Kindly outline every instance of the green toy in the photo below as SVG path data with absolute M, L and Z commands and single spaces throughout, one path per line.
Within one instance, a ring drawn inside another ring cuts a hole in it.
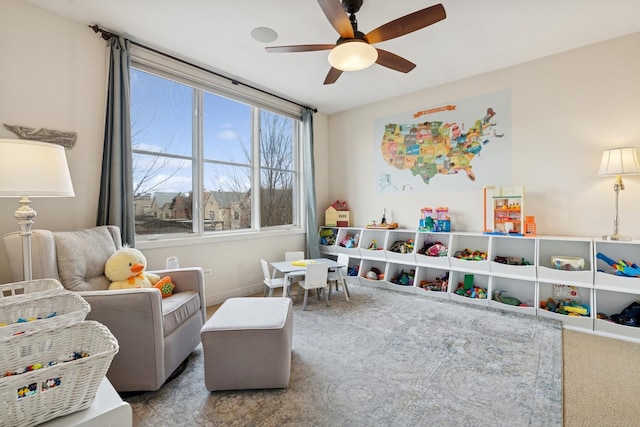
M 514 297 L 505 296 L 501 295 L 506 291 L 502 290 L 499 290 L 501 291 L 496 291 L 494 295 L 494 299 L 499 302 L 509 305 L 518 306 L 522 305 L 522 303 L 518 298 Z

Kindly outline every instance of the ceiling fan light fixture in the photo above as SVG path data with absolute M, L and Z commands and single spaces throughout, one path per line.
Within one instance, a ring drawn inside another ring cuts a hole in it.
M 328 56 L 328 61 L 332 67 L 344 71 L 357 71 L 362 70 L 372 65 L 377 61 L 378 53 L 376 49 L 365 41 L 357 39 L 353 39 L 339 44 L 331 50 Z

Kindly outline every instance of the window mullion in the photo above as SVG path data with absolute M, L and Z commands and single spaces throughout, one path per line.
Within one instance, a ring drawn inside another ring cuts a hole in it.
M 261 229 L 261 211 L 260 192 L 261 194 L 260 181 L 261 175 L 260 162 L 261 157 L 260 150 L 260 110 L 256 107 L 252 107 L 252 160 L 251 158 L 252 170 L 252 196 L 251 200 L 252 206 L 252 220 L 253 228 L 259 230 Z
M 203 206 L 203 198 L 204 194 L 203 185 L 203 99 L 203 91 L 198 89 L 194 88 L 193 107 L 193 127 L 192 148 L 194 155 L 192 172 L 193 190 L 192 201 L 193 199 L 192 214 L 193 220 L 192 231 L 197 234 L 204 235 Z

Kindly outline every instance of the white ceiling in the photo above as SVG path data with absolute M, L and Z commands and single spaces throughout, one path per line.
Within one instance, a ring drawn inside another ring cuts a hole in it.
M 517 64 L 597 42 L 640 31 L 640 0 L 441 0 L 447 13 L 446 19 L 422 30 L 375 45 L 414 62 L 418 66 L 407 75 L 375 64 L 364 71 L 344 73 L 334 85 L 322 85 L 329 68 L 327 60 L 328 51 L 297 53 L 265 53 L 264 46 L 335 43 L 338 36 L 314 0 L 22 0 L 85 24 L 97 24 L 104 28 L 124 35 L 134 41 L 172 54 L 305 105 L 318 108 L 320 112 L 330 114 L 452 81 Z M 366 33 L 387 22 L 436 3 L 428 0 L 366 0 L 357 16 L 360 31 Z M 266 44 L 253 40 L 250 32 L 256 27 L 270 27 L 280 35 L 275 42 Z

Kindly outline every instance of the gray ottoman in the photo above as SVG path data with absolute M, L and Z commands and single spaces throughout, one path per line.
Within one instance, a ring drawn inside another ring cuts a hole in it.
M 290 378 L 292 339 L 293 331 L 293 312 L 291 298 L 270 298 L 248 297 L 246 298 L 231 298 L 225 301 L 201 329 L 201 338 L 204 354 L 204 369 L 205 385 L 208 391 L 246 389 L 284 388 L 288 386 Z

